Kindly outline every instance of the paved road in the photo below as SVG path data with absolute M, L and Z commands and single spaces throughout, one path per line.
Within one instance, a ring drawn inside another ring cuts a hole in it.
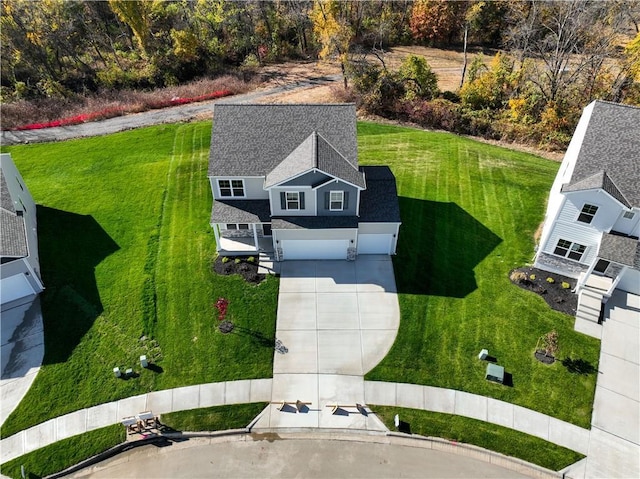
M 76 138 L 105 135 L 142 127 L 166 123 L 173 123 L 192 120 L 212 113 L 214 103 L 249 103 L 268 96 L 309 88 L 331 83 L 341 78 L 341 74 L 329 76 L 311 77 L 305 80 L 276 87 L 206 102 L 195 103 L 111 118 L 106 120 L 69 126 L 25 131 L 1 131 L 1 145 L 8 145 L 24 143 L 45 142 L 65 140 Z
M 68 477 L 97 479 L 153 477 L 178 479 L 183 478 L 289 478 L 293 477 L 316 478 L 386 478 L 397 477 L 426 479 L 433 478 L 516 478 L 532 477 L 490 463 L 465 456 L 421 447 L 407 447 L 397 444 L 313 439 L 275 440 L 271 437 L 237 436 L 232 438 L 212 439 L 194 439 L 181 443 L 175 443 L 167 447 L 145 446 L 125 453 L 74 474 Z

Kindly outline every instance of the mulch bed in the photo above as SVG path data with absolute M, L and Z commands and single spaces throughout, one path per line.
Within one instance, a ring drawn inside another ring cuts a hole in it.
M 577 294 L 572 292 L 576 285 L 576 280 L 562 275 L 552 273 L 532 267 L 524 267 L 513 270 L 510 274 L 510 278 L 513 283 L 522 288 L 540 295 L 552 309 L 575 317 L 578 299 Z M 569 288 L 563 288 L 562 283 L 569 284 Z M 553 282 L 548 281 L 547 278 L 552 278 Z
M 228 275 L 239 274 L 247 283 L 257 284 L 261 282 L 266 278 L 266 274 L 258 274 L 258 261 L 257 257 L 252 257 L 255 261 L 248 261 L 249 257 L 232 257 L 234 256 L 224 257 L 218 256 L 213 263 L 213 269 L 215 273 L 222 275 Z
M 539 350 L 534 353 L 534 355 L 537 360 L 545 364 L 553 364 L 555 361 L 555 357 L 546 355 L 544 351 L 540 350 Z

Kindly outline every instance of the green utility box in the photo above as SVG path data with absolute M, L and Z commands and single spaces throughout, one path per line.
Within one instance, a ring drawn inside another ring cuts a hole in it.
M 504 367 L 498 365 L 493 363 L 488 363 L 486 370 L 486 379 L 492 381 L 502 384 L 504 380 Z

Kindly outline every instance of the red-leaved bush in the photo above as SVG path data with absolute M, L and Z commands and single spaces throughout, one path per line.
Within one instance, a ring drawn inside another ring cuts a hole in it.
M 219 316 L 218 314 L 218 319 L 219 321 L 223 321 L 225 319 L 227 312 L 229 302 L 227 299 L 223 298 L 219 298 L 214 305 L 214 307 L 218 310 Z

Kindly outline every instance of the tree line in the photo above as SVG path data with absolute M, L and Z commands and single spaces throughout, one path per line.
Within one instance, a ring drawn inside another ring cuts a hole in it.
M 23 99 L 55 98 L 120 89 L 149 89 L 180 84 L 196 78 L 214 76 L 238 67 L 250 69 L 263 63 L 294 59 L 337 59 L 344 73 L 345 83 L 364 107 L 378 114 L 416 116 L 418 111 L 428 112 L 432 122 L 464 122 L 464 131 L 490 129 L 490 124 L 499 121 L 524 126 L 545 121 L 561 134 L 569 130 L 578 109 L 594 98 L 640 104 L 640 2 L 632 0 L 561 0 L 448 1 L 440 0 L 256 0 L 236 1 L 214 0 L 93 0 L 2 0 L 1 4 L 1 102 Z M 423 58 L 409 59 L 399 72 L 388 71 L 383 54 L 391 46 L 414 44 L 461 49 L 465 59 L 458 92 L 438 92 L 435 78 Z M 496 58 L 466 62 L 469 46 L 491 52 L 502 51 Z M 459 120 L 444 118 L 451 114 Z

